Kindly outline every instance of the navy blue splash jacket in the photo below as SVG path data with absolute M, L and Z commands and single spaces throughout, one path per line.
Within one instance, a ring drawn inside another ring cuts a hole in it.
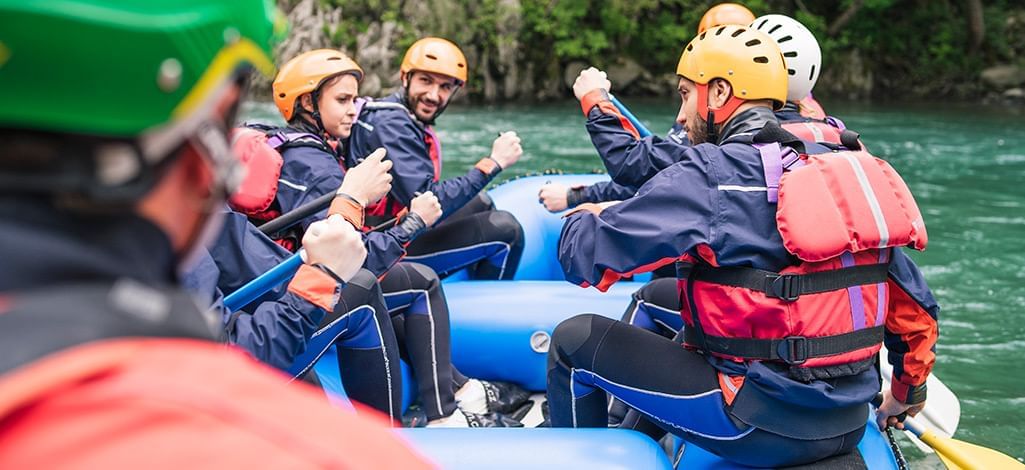
M 640 186 L 636 196 L 596 213 L 584 209 L 568 216 L 560 237 L 559 258 L 568 281 L 604 290 L 623 277 L 652 270 L 677 260 L 704 260 L 719 266 L 744 266 L 777 272 L 796 263 L 784 247 L 775 221 L 776 205 L 767 201 L 765 177 L 760 153 L 752 144 L 755 134 L 775 118 L 769 108 L 753 108 L 736 115 L 722 130 L 719 145 L 703 144 L 690 147 L 637 139 L 612 106 L 595 106 L 588 113 L 588 127 L 594 140 L 610 149 L 606 165 L 617 183 Z M 804 438 L 852 431 L 865 424 L 867 404 L 879 389 L 879 374 L 873 367 L 853 376 L 830 380 L 796 381 L 770 363 L 728 361 L 709 356 L 709 361 L 725 374 L 745 376 L 761 406 L 737 419 L 770 431 Z M 888 359 L 894 366 L 892 390 L 896 398 L 910 404 L 924 399 L 924 383 L 933 365 L 939 308 L 916 265 L 897 248 L 890 268 L 891 296 L 885 321 L 885 341 L 890 351 Z M 810 420 L 801 410 L 809 407 L 832 410 L 830 420 Z M 807 143 L 809 154 L 829 151 Z
M 440 179 L 442 161 L 440 141 L 431 127 L 419 122 L 406 106 L 405 101 L 399 93 L 363 105 L 358 119 L 347 142 L 346 155 L 346 165 L 350 167 L 378 148 L 386 148 L 387 156 L 393 163 L 391 172 L 393 176 L 392 189 L 381 205 L 368 211 L 368 215 L 389 217 L 408 206 L 415 194 L 431 191 L 438 197 L 443 211 L 442 220 L 455 212 L 475 197 L 502 170 L 492 160 L 485 158 L 463 175 L 443 180 Z
M 287 146 L 281 150 L 283 161 L 275 202 L 283 214 L 325 194 L 336 192 L 340 186 L 344 177 L 344 170 L 340 162 L 340 158 L 326 142 L 319 141 L 306 144 L 301 142 Z M 363 235 L 368 255 L 363 267 L 380 277 L 406 254 L 405 247 L 411 240 L 414 234 L 409 233 L 400 226 L 395 226 L 381 232 L 370 232 Z M 303 230 L 315 221 L 326 218 L 328 209 L 323 210 L 300 221 L 299 225 Z
M 290 283 L 279 285 L 237 312 L 228 311 L 223 304 L 223 296 L 234 291 L 278 264 L 292 254 L 262 234 L 240 213 L 230 211 L 225 214 L 224 226 L 217 239 L 207 252 L 202 253 L 198 262 L 182 279 L 183 284 L 218 313 L 223 324 L 226 341 L 241 347 L 258 359 L 279 369 L 287 369 L 306 348 L 307 339 L 314 333 L 329 308 L 333 308 L 341 286 L 331 277 L 305 265 Z

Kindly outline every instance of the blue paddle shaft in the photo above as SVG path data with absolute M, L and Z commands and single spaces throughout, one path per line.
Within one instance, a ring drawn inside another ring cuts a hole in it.
M 301 251 L 287 258 L 282 262 L 259 276 L 224 298 L 224 306 L 233 312 L 238 310 L 274 288 L 292 278 L 303 263 Z
M 635 115 L 626 108 L 618 99 L 611 95 L 609 95 L 610 100 L 615 107 L 628 119 L 638 132 L 641 138 L 653 135 L 639 120 Z

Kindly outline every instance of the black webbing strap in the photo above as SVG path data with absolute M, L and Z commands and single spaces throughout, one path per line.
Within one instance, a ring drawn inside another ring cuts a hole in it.
M 778 339 L 738 338 L 728 338 L 703 334 L 690 328 L 684 328 L 684 338 L 687 343 L 701 346 L 706 351 L 737 357 L 746 360 L 780 361 L 792 365 L 800 365 L 810 359 L 832 356 L 874 346 L 882 343 L 884 335 L 884 327 L 880 325 L 843 334 L 811 338 L 796 336 Z
M 860 134 L 848 129 L 844 129 L 840 134 L 840 140 L 841 144 L 849 150 L 861 150 L 862 148 L 860 141 Z
M 889 263 L 854 266 L 826 271 L 801 274 L 785 274 L 746 267 L 713 267 L 705 265 L 694 265 L 690 278 L 694 280 L 760 291 L 771 297 L 789 301 L 797 300 L 801 295 L 827 292 L 860 285 L 866 285 L 886 282 L 888 278 Z

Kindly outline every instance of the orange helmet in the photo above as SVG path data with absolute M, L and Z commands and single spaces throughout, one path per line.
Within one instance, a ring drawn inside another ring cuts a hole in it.
M 441 74 L 457 79 L 464 85 L 467 81 L 467 62 L 463 53 L 455 44 L 445 39 L 433 37 L 427 37 L 417 41 L 407 50 L 400 67 L 400 71 L 404 74 L 417 70 Z
M 317 90 L 326 79 L 342 74 L 353 74 L 359 82 L 363 77 L 363 71 L 355 61 L 339 51 L 330 49 L 318 49 L 300 54 L 287 62 L 280 70 L 272 85 L 274 101 L 286 121 L 291 121 L 295 111 L 296 100 L 302 95 Z
M 714 124 L 722 124 L 744 100 L 772 100 L 777 110 L 786 102 L 788 86 L 788 74 L 782 54 L 775 41 L 765 33 L 753 28 L 739 25 L 722 25 L 700 34 L 687 45 L 680 58 L 677 68 L 677 74 L 697 84 L 698 113 L 703 116 L 708 113 L 707 100 L 708 84 L 714 79 L 723 79 L 730 83 L 734 94 L 716 114 Z
M 699 23 L 698 30 L 698 34 L 716 26 L 725 25 L 747 25 L 755 20 L 755 16 L 750 10 L 743 6 L 735 3 L 722 3 L 711 8 L 704 14 Z

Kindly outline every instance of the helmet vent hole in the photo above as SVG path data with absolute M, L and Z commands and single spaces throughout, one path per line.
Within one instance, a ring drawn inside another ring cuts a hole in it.
M 725 26 L 722 26 L 718 28 L 715 34 L 717 36 L 718 36 L 726 29 Z
M 279 93 L 279 98 L 285 98 L 287 95 L 284 93 Z
M 761 30 L 765 25 L 767 23 L 768 19 L 763 19 L 763 21 L 755 28 Z
M 768 32 L 770 34 L 774 33 L 776 31 L 782 27 L 782 25 L 778 24 L 777 25 L 771 28 Z M 764 22 L 763 23 L 764 25 Z
M 761 44 L 761 41 L 758 39 L 753 39 L 749 41 L 744 44 L 748 47 L 758 46 L 757 45 Z
M 688 44 L 687 48 L 685 49 L 689 52 L 693 50 L 693 44 Z
M 738 28 L 735 32 L 731 34 L 731 37 L 735 38 L 744 33 L 746 30 L 742 28 Z
M 705 38 L 707 31 L 703 32 L 699 35 L 699 40 L 703 40 Z
M 769 61 L 768 57 L 760 56 L 756 57 L 752 60 L 756 63 L 763 64 L 767 64 Z
M 438 59 L 435 55 L 429 54 L 424 55 L 429 59 L 434 60 L 438 60 Z
M 789 41 L 792 39 L 792 36 L 788 35 L 777 40 L 777 43 L 781 43 Z
M 793 69 L 788 69 L 788 74 L 792 76 L 794 76 L 796 75 L 796 71 Z
M 816 70 L 815 64 L 814 66 L 813 64 L 810 70 L 809 79 L 809 80 L 813 80 L 815 76 Z
M 793 58 L 798 56 L 798 52 L 796 51 L 789 51 L 791 52 L 786 52 L 782 55 L 785 57 L 789 58 Z
M 457 65 L 459 68 L 463 68 L 466 66 L 462 63 L 458 63 Z
M 340 60 L 343 58 L 336 56 L 331 56 L 333 57 L 329 57 L 325 60 L 334 61 Z

